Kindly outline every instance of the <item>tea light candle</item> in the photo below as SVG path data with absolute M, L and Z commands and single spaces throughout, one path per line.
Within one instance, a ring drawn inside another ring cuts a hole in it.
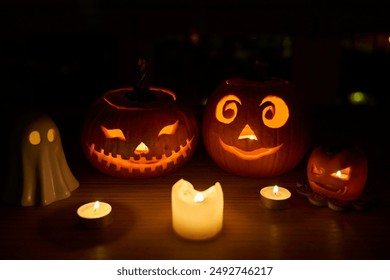
M 77 213 L 83 226 L 90 228 L 101 228 L 105 227 L 110 224 L 112 220 L 111 217 L 111 212 L 112 208 L 110 204 L 103 202 L 96 201 L 89 203 L 83 205 L 78 208 Z
M 223 222 L 223 212 L 224 202 L 222 188 L 218 182 L 213 186 L 201 192 L 195 190 L 192 184 L 184 179 L 181 179 L 172 186 L 171 199 L 173 230 L 179 235 L 184 238 L 192 240 L 203 240 L 211 238 L 218 234 L 222 228 Z
M 276 186 L 269 186 L 265 187 L 260 190 L 260 194 L 261 200 L 264 206 L 269 209 L 284 209 L 288 207 L 288 203 L 291 196 L 291 195 L 290 191 L 285 188 Z

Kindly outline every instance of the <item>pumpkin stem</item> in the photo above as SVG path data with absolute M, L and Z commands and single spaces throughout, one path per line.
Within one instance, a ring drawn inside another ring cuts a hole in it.
M 264 81 L 268 79 L 267 69 L 268 67 L 268 63 L 257 60 L 256 60 L 254 64 L 250 70 L 248 72 L 246 76 L 247 79 L 254 81 L 260 81 L 260 82 Z
M 134 89 L 138 91 L 139 90 L 141 91 L 147 89 L 148 91 L 148 88 L 145 81 L 146 81 L 147 71 L 148 66 L 146 62 L 146 60 L 139 58 L 138 63 L 139 68 L 138 77 L 138 81 Z
M 146 83 L 148 66 L 145 59 L 138 58 L 138 69 L 139 69 L 137 73 L 137 82 L 133 88 L 133 89 L 127 92 L 126 95 L 127 98 L 134 101 L 144 102 L 155 101 L 156 97 L 149 88 Z

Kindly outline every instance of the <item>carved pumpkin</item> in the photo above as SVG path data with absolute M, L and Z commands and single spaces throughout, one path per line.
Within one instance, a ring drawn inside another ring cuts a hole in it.
M 227 80 L 218 86 L 207 102 L 203 117 L 202 130 L 204 145 L 212 159 L 223 169 L 237 175 L 257 177 L 268 177 L 280 175 L 293 169 L 302 159 L 310 146 L 310 126 L 301 105 L 297 102 L 293 85 L 289 82 L 278 78 L 269 78 L 257 81 L 238 77 Z
M 307 169 L 307 174 L 309 185 L 313 191 L 334 199 L 343 200 L 355 200 L 360 196 L 364 188 L 368 174 L 368 166 L 366 157 L 358 147 L 354 146 L 330 147 L 321 147 L 316 148 L 312 151 L 308 160 Z
M 173 172 L 186 163 L 192 156 L 198 141 L 198 124 L 193 114 L 177 101 L 174 92 L 161 88 L 151 88 L 146 93 L 141 93 L 130 87 L 110 91 L 97 99 L 90 109 L 82 129 L 81 143 L 85 154 L 94 167 L 108 175 L 125 178 L 144 178 L 162 176 Z

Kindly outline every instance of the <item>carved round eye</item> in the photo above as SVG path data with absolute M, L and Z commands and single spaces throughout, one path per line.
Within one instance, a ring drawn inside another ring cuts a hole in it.
M 47 138 L 50 143 L 54 142 L 56 139 L 56 134 L 54 129 L 49 129 L 47 133 Z
M 265 108 L 263 109 L 262 114 L 262 118 L 265 125 L 271 128 L 279 128 L 283 126 L 287 121 L 289 117 L 289 110 L 287 104 L 280 98 L 276 96 L 268 96 L 263 99 L 263 100 L 260 105 L 261 106 L 266 103 L 267 103 Z
M 231 123 L 235 118 L 238 110 L 237 103 L 241 105 L 241 101 L 240 100 L 237 96 L 233 95 L 227 95 L 222 98 L 218 103 L 216 107 L 215 115 L 218 121 L 227 124 Z
M 32 131 L 29 135 L 29 142 L 33 145 L 38 145 L 41 141 L 41 137 L 39 132 L 37 131 Z

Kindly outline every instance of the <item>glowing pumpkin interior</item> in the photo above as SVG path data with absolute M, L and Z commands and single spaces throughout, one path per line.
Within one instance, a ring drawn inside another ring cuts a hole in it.
M 202 127 L 205 146 L 213 160 L 222 168 L 239 175 L 259 177 L 267 177 L 279 175 L 292 169 L 299 163 L 308 149 L 310 142 L 310 129 L 305 114 L 294 100 L 295 95 L 293 87 L 287 82 L 279 79 L 262 82 L 254 82 L 238 79 L 228 80 L 217 88 L 206 104 Z
M 288 107 L 282 99 L 276 96 L 268 96 L 263 99 L 259 105 L 259 109 L 263 112 L 261 114 L 263 123 L 268 127 L 277 129 L 283 126 L 287 121 L 289 117 L 289 112 Z M 224 97 L 216 104 L 215 117 L 220 123 L 229 124 L 237 117 L 238 109 L 238 104 L 242 105 L 240 98 L 232 94 Z M 220 136 L 219 139 L 219 143 L 224 150 L 244 160 L 254 160 L 277 152 L 283 144 L 283 143 L 274 147 L 265 147 L 249 150 L 240 149 L 240 148 L 233 145 L 226 144 Z M 237 139 L 238 140 L 258 141 L 258 137 L 248 123 L 245 123 Z
M 83 129 L 82 144 L 88 158 L 94 166 L 104 173 L 119 177 L 133 178 L 154 177 L 172 172 L 189 160 L 195 149 L 198 137 L 198 129 L 197 122 L 191 112 L 177 102 L 174 93 L 165 89 L 152 88 L 156 98 L 140 101 L 128 99 L 125 94 L 132 90 L 127 88 L 108 92 L 93 105 Z
M 307 164 L 307 173 L 309 184 L 313 191 L 324 195 L 328 197 L 340 200 L 353 200 L 358 198 L 364 189 L 367 178 L 368 172 L 367 160 L 361 150 L 354 146 L 351 147 L 333 148 L 318 147 L 312 151 Z

